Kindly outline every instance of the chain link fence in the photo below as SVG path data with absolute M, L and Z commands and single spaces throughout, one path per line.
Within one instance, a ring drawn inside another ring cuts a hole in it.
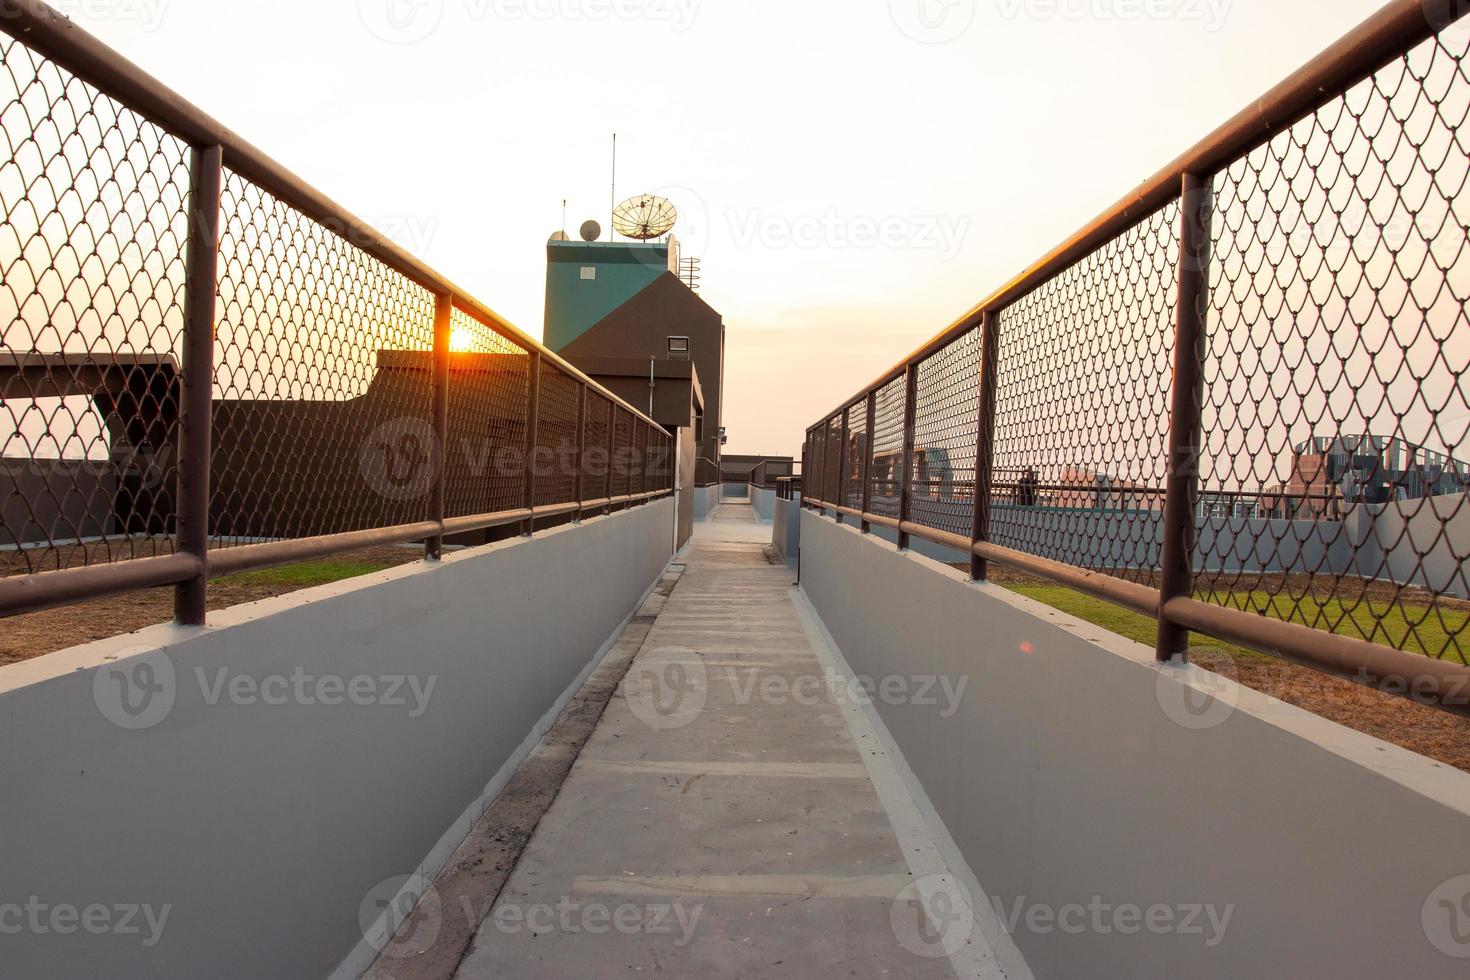
M 901 546 L 917 536 L 971 556 L 976 578 L 994 561 L 1121 604 L 1159 619 L 1161 661 L 1184 657 L 1191 629 L 1470 715 L 1470 263 L 1469 30 L 1427 17 L 1420 3 L 1397 2 L 1162 173 L 807 434 L 808 505 L 898 531 Z
M 587 378 L 46 7 L 28 3 L 7 9 L 0 33 L 0 131 L 7 149 L 0 179 L 0 616 L 133 589 L 173 585 L 180 622 L 201 623 L 207 577 L 378 545 L 422 541 L 437 556 L 445 536 L 607 511 L 669 494 L 675 481 L 669 432 Z

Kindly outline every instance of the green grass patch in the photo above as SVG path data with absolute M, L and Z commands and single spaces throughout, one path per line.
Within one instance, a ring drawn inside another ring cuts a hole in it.
M 220 584 L 231 585 L 305 588 L 337 582 L 384 570 L 394 566 L 375 562 L 361 562 L 324 559 L 241 573 L 219 579 Z
M 1469 639 L 1470 611 L 1362 602 L 1350 607 L 1337 599 L 1273 597 L 1263 592 L 1231 594 L 1230 606 L 1339 634 L 1373 641 L 1430 657 L 1456 659 L 1457 636 Z M 1157 628 L 1154 619 L 1058 585 L 1029 584 L 1008 586 L 1009 590 L 1036 600 L 1074 617 L 1149 646 L 1155 644 Z M 1191 642 L 1194 649 L 1251 657 L 1262 655 L 1197 633 Z M 1218 603 L 1223 597 L 1218 595 L 1213 598 Z

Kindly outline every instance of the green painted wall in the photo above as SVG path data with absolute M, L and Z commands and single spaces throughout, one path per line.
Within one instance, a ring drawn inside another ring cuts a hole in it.
M 670 268 L 670 245 L 659 243 L 549 242 L 548 249 L 544 343 L 558 354 L 586 331 L 643 290 Z M 593 269 L 595 278 L 584 278 L 584 269 Z

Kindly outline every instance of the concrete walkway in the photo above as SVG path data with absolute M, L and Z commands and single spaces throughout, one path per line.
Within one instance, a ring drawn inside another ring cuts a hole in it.
M 460 965 L 461 978 L 742 977 L 911 977 L 998 976 L 978 935 L 956 953 L 937 941 L 939 927 L 917 911 L 915 878 L 895 827 L 915 822 L 892 811 L 894 782 L 874 766 L 891 766 L 871 733 L 819 683 L 831 668 L 788 569 L 767 560 L 770 528 L 756 522 L 747 502 L 726 500 L 713 521 L 700 524 L 686 553 L 687 571 L 658 616 L 641 651 Z

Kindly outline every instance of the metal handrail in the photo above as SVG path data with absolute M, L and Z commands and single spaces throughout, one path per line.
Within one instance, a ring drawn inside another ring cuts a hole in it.
M 917 364 L 980 325 L 984 314 L 999 311 L 1076 264 L 1081 259 L 1123 231 L 1179 199 L 1181 182 L 1187 174 L 1212 174 L 1311 111 L 1360 82 L 1411 47 L 1433 36 L 1438 30 L 1426 17 L 1426 0 L 1395 0 L 1136 188 L 1044 256 L 1012 278 L 841 406 L 846 409 L 863 401 L 869 393 L 901 377 L 908 366 Z
M 548 364 L 579 383 L 578 451 L 585 451 L 588 392 L 595 392 L 611 404 L 613 416 L 623 413 L 668 439 L 667 431 L 648 415 L 600 384 L 213 118 L 40 0 L 6 0 L 0 15 L 0 31 L 190 145 L 190 230 L 185 257 L 184 364 L 179 422 L 179 496 L 175 555 L 0 578 L 0 617 L 160 585 L 175 585 L 175 620 L 192 626 L 204 623 L 206 582 L 212 577 L 382 545 L 425 540 L 427 557 L 438 558 L 445 536 L 520 523 L 529 534 L 538 520 L 638 504 L 674 494 L 672 466 L 667 488 L 595 500 L 536 506 L 534 460 L 538 434 L 538 387 L 541 367 Z M 443 459 L 423 522 L 223 549 L 209 547 L 210 450 L 213 402 L 213 356 L 222 177 L 226 168 L 435 296 L 433 425 L 441 440 L 447 435 L 452 311 L 458 310 L 527 352 L 530 372 L 524 508 L 492 514 L 450 518 L 445 512 Z M 584 481 L 578 476 L 575 495 L 581 497 Z M 615 426 L 609 424 L 609 452 Z
M 7 0 L 0 22 L 0 30 L 51 59 L 72 74 L 196 147 L 220 147 L 224 165 L 433 294 L 452 296 L 454 307 L 525 348 L 539 351 L 543 357 L 644 422 L 659 425 L 649 415 L 597 383 L 592 378 L 524 332 L 459 286 L 317 189 L 62 14 L 41 0 Z
M 1237 159 L 1374 74 L 1448 25 L 1432 23 L 1427 0 L 1393 1 L 940 332 L 807 431 L 803 470 L 819 474 L 802 503 L 843 520 L 858 519 L 864 534 L 876 526 L 897 532 L 900 548 L 916 537 L 972 555 L 972 578 L 985 579 L 989 561 L 1009 566 L 1158 619 L 1158 660 L 1173 663 L 1186 658 L 1188 630 L 1195 630 L 1470 718 L 1470 667 L 1193 599 L 1191 555 L 1200 425 L 1198 401 L 1190 394 L 1198 382 L 1202 356 L 1200 302 L 1206 288 L 1202 272 L 1208 247 L 1209 180 Z M 1160 589 L 1150 587 L 995 545 L 990 539 L 991 469 L 996 413 L 994 398 L 997 323 L 1002 310 L 1064 272 L 1137 223 L 1176 203 L 1182 211 L 1174 376 Z M 915 379 L 919 364 L 977 329 L 984 333 L 978 432 L 973 534 L 969 537 L 930 528 L 912 521 Z M 863 465 L 863 508 L 848 507 L 848 419 L 865 404 L 870 434 L 878 391 L 906 378 L 902 481 L 898 518 L 872 513 L 871 440 Z M 840 417 L 844 436 L 834 480 L 828 445 Z M 1467 14 L 1462 5 L 1443 19 L 1451 22 Z

